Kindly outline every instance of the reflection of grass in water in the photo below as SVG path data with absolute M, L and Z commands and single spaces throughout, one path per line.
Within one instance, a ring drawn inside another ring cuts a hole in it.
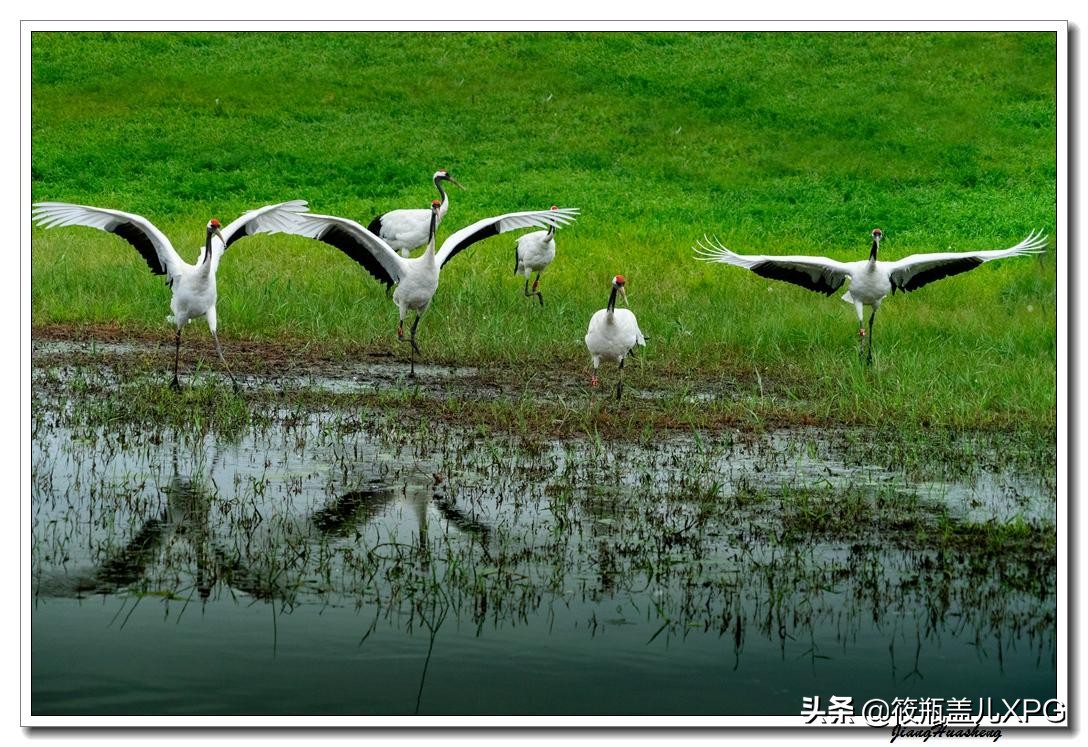
M 1013 465 L 1052 480 L 1047 439 L 1021 434 L 981 434 L 971 437 L 927 430 L 933 450 L 916 446 L 917 431 L 796 433 L 776 438 L 695 432 L 690 439 L 636 445 L 603 437 L 554 443 L 542 437 L 507 437 L 487 427 L 459 430 L 367 410 L 314 414 L 288 403 L 258 419 L 237 418 L 235 430 L 207 430 L 207 420 L 136 427 L 122 417 L 114 431 L 98 420 L 104 411 L 157 413 L 154 404 L 87 405 L 83 394 L 61 412 L 39 412 L 38 436 L 75 424 L 83 440 L 71 453 L 85 466 L 102 459 L 128 465 L 121 473 L 83 469 L 72 497 L 48 458 L 35 463 L 35 500 L 71 501 L 73 517 L 58 535 L 36 525 L 34 559 L 39 572 L 85 541 L 74 514 L 85 509 L 98 527 L 96 560 L 124 549 L 159 512 L 142 489 L 147 466 L 170 441 L 191 444 L 193 454 L 203 454 L 202 438 L 243 441 L 268 454 L 263 468 L 237 474 L 233 485 L 193 481 L 206 490 L 203 512 L 189 512 L 183 532 L 123 592 L 155 596 L 169 611 L 207 586 L 210 599 L 264 600 L 284 612 L 302 604 L 345 605 L 368 609 L 361 640 L 379 623 L 430 635 L 450 615 L 483 631 L 518 623 L 576 602 L 592 605 L 589 630 L 638 621 L 656 646 L 668 638 L 706 632 L 732 639 L 738 659 L 752 635 L 788 645 L 829 635 L 842 642 L 871 620 L 897 620 L 933 635 L 1029 634 L 1041 651 L 1053 646 L 1054 530 L 1046 519 L 970 522 L 934 501 L 862 479 L 844 479 L 833 471 L 882 459 L 902 459 L 902 474 L 964 478 L 1008 459 Z M 431 516 L 427 533 L 390 524 L 385 501 L 423 507 Z M 319 482 L 301 480 L 283 460 L 295 452 L 321 463 Z M 380 468 L 358 450 L 371 438 L 392 458 Z M 822 475 L 795 472 L 804 461 L 834 465 Z M 213 411 L 221 405 L 198 390 L 191 402 Z M 722 455 L 728 455 L 738 474 L 720 472 Z
M 829 487 L 824 489 L 788 491 L 773 498 L 766 494 L 741 498 L 743 504 L 774 502 L 779 510 L 781 533 L 776 539 L 783 543 L 800 543 L 820 539 L 852 540 L 878 534 L 889 544 L 939 548 L 985 555 L 1007 553 L 1013 555 L 1034 552 L 1055 553 L 1056 549 L 1056 528 L 1049 521 L 1030 521 L 1019 514 L 1006 521 L 991 519 L 984 522 L 967 521 L 950 515 L 947 506 L 928 503 L 894 489 L 879 490 L 865 489 L 843 490 Z

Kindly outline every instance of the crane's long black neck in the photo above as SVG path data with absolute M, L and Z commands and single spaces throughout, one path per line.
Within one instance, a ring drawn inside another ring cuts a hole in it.
M 546 237 L 547 239 L 551 239 L 554 235 L 556 227 L 554 223 L 550 224 L 547 230 Z
M 207 233 L 206 238 L 205 253 L 203 259 L 203 263 L 210 263 L 210 261 L 212 250 L 212 241 L 213 233 L 210 229 Z
M 442 177 L 435 177 L 434 183 L 440 195 L 442 205 L 445 205 L 448 199 L 447 194 L 442 185 L 443 180 Z
M 618 292 L 618 286 L 613 285 L 611 293 L 609 299 L 607 309 L 608 313 L 611 314 L 614 312 L 616 300 Z
M 870 262 L 876 262 L 879 245 L 879 241 L 874 238 L 872 244 L 869 258 Z
M 433 254 L 435 249 L 435 241 L 437 221 L 437 211 L 432 210 L 430 220 L 428 244 L 427 251 Z

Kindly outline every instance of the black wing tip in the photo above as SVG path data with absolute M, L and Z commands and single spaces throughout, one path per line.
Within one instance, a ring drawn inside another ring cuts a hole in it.
M 385 285 L 387 289 L 392 287 L 396 282 L 376 257 L 372 254 L 368 248 L 359 244 L 358 240 L 353 237 L 350 232 L 335 224 L 330 224 L 313 238 L 338 249 L 358 264 L 373 277 Z
M 765 261 L 752 265 L 749 269 L 756 274 L 766 278 L 787 282 L 829 296 L 835 293 L 845 283 L 845 276 L 840 277 L 836 283 L 831 280 L 823 273 L 819 279 L 815 279 L 808 273 L 802 270 L 798 270 L 785 267 L 770 261 Z
M 970 256 L 912 275 L 906 282 L 898 282 L 893 276 L 891 279 L 893 290 L 897 287 L 904 292 L 911 292 L 935 281 L 971 270 L 983 264 L 984 260 L 977 257 Z
M 154 275 L 166 275 L 166 269 L 160 259 L 152 241 L 140 227 L 131 221 L 122 221 L 113 227 L 104 229 L 118 236 L 126 241 L 136 249 L 141 255 Z

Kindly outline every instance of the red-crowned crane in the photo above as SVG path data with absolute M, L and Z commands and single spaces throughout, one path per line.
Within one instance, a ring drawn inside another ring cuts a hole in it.
M 617 275 L 613 278 L 611 291 L 607 307 L 594 313 L 590 321 L 585 341 L 592 358 L 593 372 L 591 378 L 591 386 L 597 387 L 598 383 L 597 370 L 602 360 L 618 362 L 619 374 L 616 390 L 616 399 L 620 400 L 623 389 L 623 378 L 624 362 L 628 354 L 634 355 L 635 346 L 645 346 L 646 342 L 637 322 L 635 315 L 628 309 L 615 309 L 617 294 L 622 295 L 625 304 L 627 304 L 627 296 L 625 288 L 625 278 L 621 275 Z
M 1034 231 L 1014 247 L 996 250 L 916 254 L 896 261 L 878 261 L 877 254 L 884 233 L 878 228 L 872 231 L 872 244 L 868 260 L 841 262 L 824 257 L 799 256 L 744 255 L 735 253 L 714 240 L 706 239 L 695 247 L 697 259 L 723 263 L 746 268 L 764 277 L 789 282 L 830 296 L 849 279 L 849 287 L 841 300 L 854 305 L 859 323 L 859 356 L 865 355 L 864 305 L 870 306 L 872 311 L 869 321 L 867 362 L 872 364 L 872 334 L 875 315 L 885 297 L 898 291 L 910 292 L 940 279 L 968 271 L 986 262 L 1011 257 L 1042 253 L 1048 238 Z
M 182 260 L 165 235 L 144 217 L 116 210 L 58 202 L 42 202 L 34 204 L 32 214 L 39 225 L 49 228 L 77 225 L 95 228 L 113 233 L 128 241 L 142 255 L 153 274 L 167 276 L 167 284 L 171 289 L 171 315 L 166 319 L 176 327 L 174 373 L 171 387 L 179 389 L 178 362 L 182 329 L 186 323 L 201 316 L 206 318 L 218 354 L 236 391 L 239 387 L 223 355 L 217 335 L 216 304 L 217 297 L 216 274 L 219 261 L 228 247 L 247 235 L 286 231 L 298 214 L 306 211 L 307 203 L 301 199 L 267 206 L 248 212 L 223 229 L 214 217 L 207 223 L 205 241 L 195 265 L 191 265 Z
M 576 208 L 508 213 L 478 221 L 451 234 L 436 252 L 435 247 L 435 232 L 441 205 L 437 200 L 432 203 L 426 251 L 417 258 L 403 258 L 385 241 L 357 223 L 346 218 L 309 213 L 300 216 L 286 231 L 322 241 L 341 250 L 389 288 L 396 284 L 392 299 L 399 309 L 398 340 L 410 342 L 412 349 L 410 375 L 414 375 L 414 359 L 419 350 L 416 340 L 416 330 L 420 319 L 428 307 L 438 286 L 440 269 L 466 247 L 487 238 L 519 228 L 561 225 L 574 221 L 578 212 Z M 409 309 L 416 312 L 409 339 L 405 340 L 404 321 Z
M 515 251 L 515 274 L 522 274 L 525 278 L 524 296 L 528 297 L 537 296 L 542 308 L 544 304 L 543 294 L 538 289 L 541 274 L 555 258 L 556 247 L 555 240 L 555 225 L 550 225 L 547 230 L 531 232 L 520 237 L 516 240 Z M 534 271 L 536 275 L 531 292 L 529 288 L 529 279 Z M 553 205 L 551 210 L 558 210 L 557 206 Z
M 425 244 L 428 240 L 428 228 L 431 217 L 431 208 L 401 209 L 393 210 L 375 217 L 367 227 L 370 232 L 380 237 L 391 247 L 400 252 L 402 257 L 408 258 L 411 251 Z M 445 169 L 439 169 L 433 176 L 433 181 L 440 196 L 440 205 L 437 221 L 439 225 L 448 210 L 448 196 L 442 185 L 442 181 L 448 181 L 462 189 L 465 188 Z

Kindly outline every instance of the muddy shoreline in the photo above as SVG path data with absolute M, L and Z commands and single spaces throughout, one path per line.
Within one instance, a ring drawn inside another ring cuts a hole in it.
M 804 400 L 805 387 L 788 377 L 777 378 L 748 369 L 723 370 L 710 377 L 688 370 L 674 371 L 660 361 L 643 370 L 637 358 L 628 366 L 624 399 L 620 407 L 612 397 L 614 371 L 603 372 L 599 389 L 589 387 L 589 364 L 558 361 L 543 367 L 501 362 L 451 363 L 427 352 L 417 360 L 415 377 L 409 377 L 407 346 L 392 345 L 388 350 L 363 349 L 341 344 L 224 340 L 228 361 L 241 386 L 240 396 L 254 408 L 271 405 L 375 407 L 419 413 L 425 401 L 426 415 L 450 423 L 510 430 L 528 429 L 555 436 L 588 432 L 629 437 L 641 431 L 739 428 L 753 431 L 795 427 L 872 427 L 878 430 L 901 428 L 903 423 L 866 420 L 865 413 L 822 407 L 819 398 Z M 35 390 L 57 390 L 62 380 L 82 378 L 82 388 L 106 395 L 125 388 L 138 389 L 142 397 L 167 398 L 173 358 L 173 340 L 168 335 L 110 325 L 42 325 L 32 329 L 31 364 Z M 229 381 L 218 360 L 210 335 L 193 333 L 183 343 L 179 369 L 182 401 L 209 397 L 212 389 L 230 393 Z M 966 429 L 999 433 L 1029 431 L 1040 437 L 1053 439 L 1053 427 L 1026 425 L 1017 413 L 983 412 Z M 923 418 L 911 426 L 927 428 L 932 424 Z

